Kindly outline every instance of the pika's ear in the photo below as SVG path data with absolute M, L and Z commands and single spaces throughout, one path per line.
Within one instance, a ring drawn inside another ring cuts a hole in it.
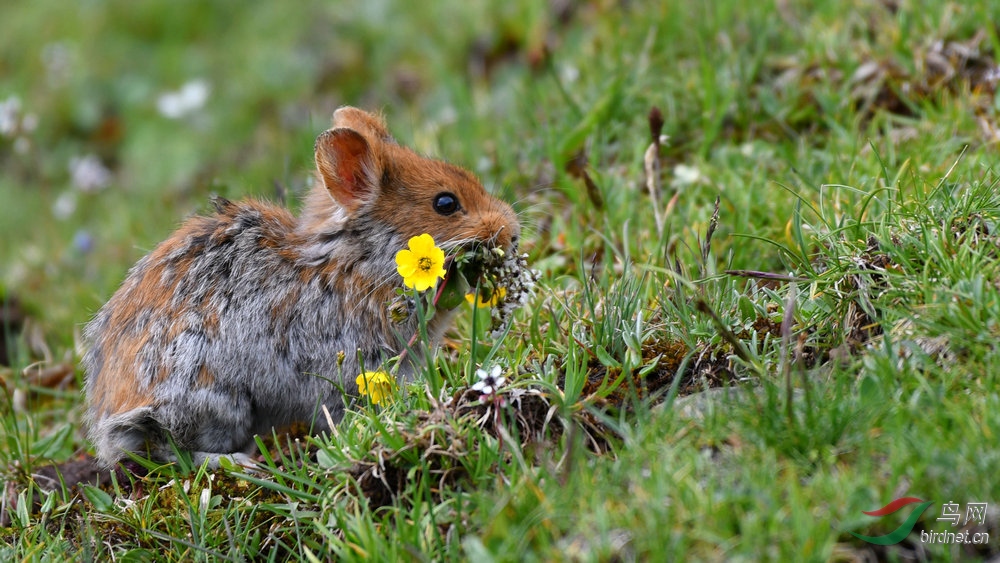
M 333 127 L 352 129 L 361 133 L 370 139 L 386 142 L 395 142 L 388 130 L 384 121 L 379 115 L 366 112 L 360 109 L 349 106 L 343 106 L 335 111 L 333 118 Z
M 326 131 L 318 137 L 315 146 L 315 160 L 319 178 L 332 197 L 351 214 L 364 204 L 371 202 L 378 196 L 382 171 L 378 156 L 374 153 L 371 145 L 362 134 L 352 129 L 340 127 Z

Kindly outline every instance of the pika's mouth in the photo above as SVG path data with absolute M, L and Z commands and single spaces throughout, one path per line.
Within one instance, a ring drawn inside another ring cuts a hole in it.
M 444 308 L 457 306 L 464 300 L 479 308 L 491 308 L 491 333 L 496 336 L 504 332 L 515 310 L 527 303 L 540 274 L 527 266 L 527 254 L 519 255 L 516 239 L 509 250 L 477 243 L 464 246 L 446 259 L 446 275 L 437 297 L 437 305 Z
M 411 238 L 408 244 L 409 248 L 401 250 L 396 255 L 397 272 L 403 277 L 404 285 L 413 291 L 396 288 L 396 296 L 387 303 L 391 320 L 395 323 L 401 323 L 411 318 L 417 304 L 416 299 L 428 299 L 435 310 L 452 310 L 467 302 L 477 309 L 489 308 L 490 314 L 490 336 L 500 339 L 507 331 L 514 312 L 527 303 L 541 274 L 527 266 L 527 254 L 519 254 L 515 238 L 508 250 L 474 241 L 465 241 L 450 244 L 447 252 L 435 244 L 431 235 L 424 234 Z M 430 265 L 427 269 L 433 276 L 430 284 L 423 272 L 421 258 L 427 258 Z M 436 286 L 435 291 L 421 296 L 420 292 Z M 444 280 L 439 284 L 433 283 L 440 279 Z

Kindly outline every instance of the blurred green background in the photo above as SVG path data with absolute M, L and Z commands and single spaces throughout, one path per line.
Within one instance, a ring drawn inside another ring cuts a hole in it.
M 507 62 L 537 64 L 554 24 L 546 3 L 522 2 L 302 2 L 291 4 L 234 1 L 180 2 L 84 1 L 6 2 L 0 9 L 0 185 L 0 283 L 27 303 L 49 333 L 67 345 L 71 334 L 111 293 L 128 266 L 167 235 L 188 214 L 205 209 L 210 192 L 230 197 L 253 195 L 279 200 L 285 194 L 291 206 L 310 181 L 312 144 L 338 106 L 348 104 L 385 112 L 397 137 L 421 151 L 447 157 L 479 171 L 490 184 L 502 182 L 496 160 L 511 159 L 526 131 L 498 130 L 490 125 L 523 107 L 516 84 L 503 79 Z M 577 9 L 565 5 L 566 18 Z

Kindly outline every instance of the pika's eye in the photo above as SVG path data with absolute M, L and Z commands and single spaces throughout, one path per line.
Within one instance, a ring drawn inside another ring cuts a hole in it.
M 434 197 L 433 206 L 435 211 L 440 214 L 445 216 L 450 215 L 457 211 L 460 207 L 458 199 L 455 195 L 449 192 L 443 192 L 438 194 Z

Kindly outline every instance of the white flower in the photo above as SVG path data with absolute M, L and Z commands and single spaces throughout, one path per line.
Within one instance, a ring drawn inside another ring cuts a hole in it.
M 28 113 L 23 116 L 21 123 L 21 129 L 26 133 L 31 133 L 37 128 L 38 124 L 38 116 L 33 113 Z
M 106 187 L 110 184 L 112 177 L 111 171 L 106 168 L 98 157 L 94 155 L 88 155 L 84 157 L 71 157 L 69 164 L 69 168 L 72 184 L 81 191 L 86 193 L 90 193 L 98 191 Z
M 441 124 L 449 124 L 453 123 L 457 121 L 458 114 L 456 108 L 450 105 L 448 105 L 441 109 L 438 115 L 438 119 Z
M 58 196 L 52 206 L 52 212 L 55 217 L 60 220 L 64 220 L 70 217 L 76 210 L 76 195 L 71 191 L 67 191 Z
M 704 177 L 698 168 L 681 164 L 679 164 L 673 169 L 674 176 L 674 180 L 673 184 L 682 186 L 694 184 L 704 179 Z
M 986 71 L 983 76 L 983 80 L 988 82 L 995 83 L 1000 81 L 1000 66 L 994 66 L 994 67 Z
M 476 165 L 477 171 L 484 174 L 489 172 L 493 170 L 493 160 L 486 156 L 484 154 L 478 158 Z
M 571 84 L 577 81 L 580 75 L 580 70 L 576 66 L 568 65 L 564 65 L 560 70 L 560 75 L 563 82 L 567 84 Z
M 477 369 L 476 374 L 479 379 L 471 388 L 475 391 L 482 393 L 484 395 L 492 395 L 504 384 L 505 379 L 502 375 L 502 368 L 498 365 L 494 365 L 489 373 L 482 369 Z
M 47 78 L 50 86 L 57 87 L 65 85 L 69 77 L 74 65 L 74 53 L 70 44 L 59 42 L 48 44 L 42 49 L 41 58 L 46 70 Z
M 173 92 L 167 92 L 159 96 L 157 100 L 157 108 L 161 115 L 171 119 L 178 119 L 199 109 L 206 103 L 210 92 L 210 87 L 207 81 L 199 78 L 185 83 L 180 90 Z
M 20 99 L 16 96 L 12 95 L 0 103 L 0 135 L 7 136 L 12 136 L 17 132 L 19 124 L 19 115 L 21 107 Z

